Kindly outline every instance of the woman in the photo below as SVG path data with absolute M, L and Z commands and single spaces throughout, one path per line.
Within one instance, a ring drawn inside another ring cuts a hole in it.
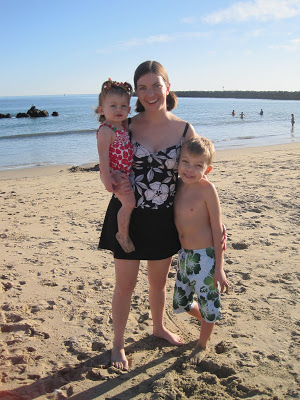
M 195 135 L 193 127 L 170 112 L 177 105 L 177 99 L 174 93 L 170 92 L 170 85 L 167 73 L 160 63 L 153 61 L 146 61 L 136 69 L 134 77 L 135 91 L 138 97 L 136 110 L 138 114 L 128 121 L 128 128 L 134 149 L 134 163 L 132 169 L 131 182 L 135 192 L 136 200 L 136 207 L 132 214 L 129 233 L 135 246 L 135 252 L 125 253 L 116 240 L 117 224 L 116 216 L 121 204 L 114 195 L 108 207 L 98 248 L 110 250 L 114 253 L 116 282 L 113 298 L 112 309 L 114 336 L 113 347 L 111 353 L 111 364 L 119 369 L 128 370 L 128 363 L 124 349 L 124 333 L 129 313 L 131 301 L 131 296 L 135 286 L 139 269 L 140 260 L 147 260 L 149 288 L 149 300 L 153 323 L 153 335 L 165 339 L 175 345 L 183 344 L 182 338 L 166 329 L 163 324 L 166 294 L 166 285 L 172 257 L 180 249 L 180 245 L 173 217 L 173 203 L 176 186 L 178 161 L 181 147 L 183 141 Z M 124 176 L 123 183 L 117 191 L 122 193 L 129 189 L 129 183 Z

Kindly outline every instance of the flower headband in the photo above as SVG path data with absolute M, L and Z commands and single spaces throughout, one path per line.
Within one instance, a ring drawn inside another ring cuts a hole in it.
M 131 95 L 132 91 L 132 87 L 129 83 L 125 82 L 122 82 L 112 81 L 110 77 L 103 85 L 103 89 L 107 90 L 108 92 L 111 88 L 115 87 L 119 87 L 121 88 L 129 94 L 127 95 Z

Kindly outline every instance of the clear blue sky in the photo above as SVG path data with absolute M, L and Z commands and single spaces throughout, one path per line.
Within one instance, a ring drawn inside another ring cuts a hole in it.
M 109 77 L 118 81 L 128 80 L 132 84 L 135 67 L 145 60 L 156 60 L 162 63 L 167 70 L 173 90 L 277 90 L 300 91 L 300 0 L 182 0 L 121 1 L 83 0 L 0 0 L 1 20 L 0 26 L 1 48 L 0 79 L 0 96 L 51 94 L 83 94 L 98 93 L 101 83 Z

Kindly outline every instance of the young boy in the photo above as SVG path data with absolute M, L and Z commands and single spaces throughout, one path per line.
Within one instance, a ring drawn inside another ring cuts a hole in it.
M 221 319 L 220 296 L 218 287 L 219 283 L 221 293 L 228 293 L 229 285 L 223 267 L 223 256 L 221 210 L 217 192 L 213 184 L 204 177 L 212 170 L 212 161 L 215 150 L 211 141 L 202 137 L 195 137 L 183 143 L 178 167 L 179 177 L 178 186 L 175 198 L 175 222 L 182 248 L 179 252 L 177 277 L 174 290 L 173 307 L 175 313 L 186 311 L 201 321 L 200 337 L 196 347 L 190 357 L 192 364 L 199 364 L 203 358 L 208 347 L 208 343 L 216 320 Z M 193 301 L 195 292 L 197 296 L 198 302 Z

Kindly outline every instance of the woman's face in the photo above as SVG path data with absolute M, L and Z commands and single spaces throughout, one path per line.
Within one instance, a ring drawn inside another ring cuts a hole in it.
M 165 83 L 162 77 L 154 73 L 147 73 L 139 78 L 137 82 L 136 93 L 141 103 L 145 109 L 145 111 L 158 111 L 163 109 L 167 110 L 166 98 L 169 93 L 170 87 L 170 83 Z

